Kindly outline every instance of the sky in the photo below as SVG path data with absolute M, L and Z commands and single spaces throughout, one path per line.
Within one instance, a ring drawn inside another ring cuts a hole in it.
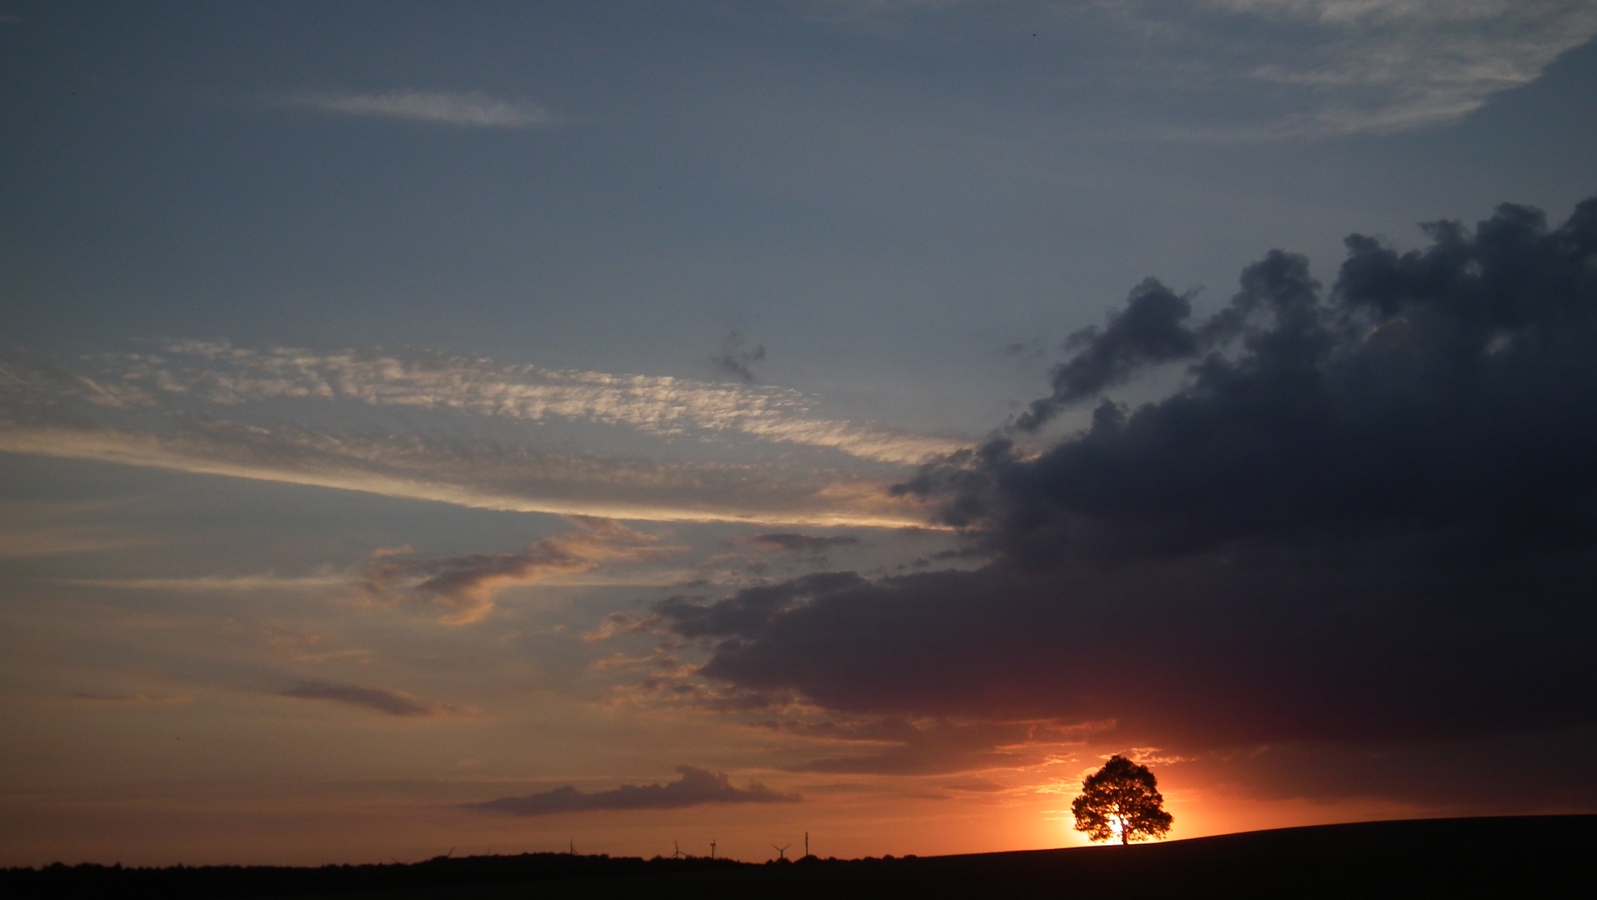
M 1593 581 L 1597 565 L 1597 2 L 1582 0 L 810 0 L 593 3 L 0 3 L 0 834 L 0 865 L 382 862 L 474 853 L 717 854 L 760 862 L 809 833 L 818 856 L 921 855 L 1083 845 L 1068 810 L 1084 776 L 1118 753 L 1154 769 L 1179 838 L 1258 828 L 1425 816 L 1597 812 Z

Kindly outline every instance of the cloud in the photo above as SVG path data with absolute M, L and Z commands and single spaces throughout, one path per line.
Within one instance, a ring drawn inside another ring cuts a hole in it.
M 527 816 L 603 810 L 671 809 L 714 804 L 769 803 L 792 803 L 801 801 L 800 795 L 773 791 L 761 783 L 751 783 L 748 788 L 740 789 L 733 786 L 725 774 L 685 765 L 675 768 L 682 777 L 679 781 L 662 785 L 623 785 L 613 790 L 584 793 L 572 785 L 529 796 L 504 798 L 473 805 L 477 809 Z
M 501 100 L 476 92 L 456 92 L 429 90 L 396 90 L 378 93 L 334 92 L 310 92 L 284 95 L 274 98 L 275 103 L 282 106 L 344 116 L 391 119 L 431 124 L 479 128 L 520 129 L 553 126 L 559 121 L 546 107 L 528 100 Z
M 1060 408 L 1093 395 L 1107 387 L 1121 383 L 1140 368 L 1153 364 L 1192 357 L 1201 346 L 1199 337 L 1183 324 L 1191 312 L 1190 297 L 1177 295 L 1155 279 L 1149 278 L 1130 293 L 1125 310 L 1112 317 L 1105 329 L 1090 327 L 1072 335 L 1065 346 L 1080 349 L 1070 360 L 1053 368 L 1053 396 L 1034 402 L 1016 424 L 1023 430 L 1036 430 Z
M 885 479 L 832 471 L 774 471 L 758 465 L 657 463 L 644 459 L 548 453 L 498 442 L 446 439 L 431 435 L 330 433 L 297 426 L 254 426 L 220 419 L 198 420 L 179 416 L 164 429 L 0 421 L 0 451 L 160 468 L 185 472 L 331 488 L 495 510 L 654 521 L 726 521 L 778 525 L 901 527 L 927 524 L 918 504 L 888 498 Z
M 300 591 L 321 592 L 348 584 L 346 578 L 333 575 L 321 575 L 288 577 L 269 575 L 246 575 L 242 576 L 201 576 L 182 578 L 84 579 L 57 579 L 58 583 L 87 587 L 123 590 L 141 590 L 171 592 L 244 592 L 267 591 Z
M 851 13 L 833 20 L 851 28 L 869 21 L 875 34 L 901 35 L 934 21 L 980 40 L 983 29 L 994 45 L 1013 50 L 1015 36 L 1029 34 L 1071 58 L 1083 90 L 1061 83 L 1064 102 L 1078 101 L 1077 128 L 1109 110 L 1133 109 L 1149 124 L 1131 129 L 1142 136 L 1210 142 L 1269 140 L 1402 131 L 1448 124 L 1466 117 L 1500 94 L 1533 82 L 1560 56 L 1597 36 L 1597 9 L 1587 0 L 1198 0 L 1184 3 L 1144 0 L 1062 3 L 1039 0 L 973 16 L 965 3 L 864 2 L 839 5 Z M 1108 126 L 1124 132 L 1124 118 Z
M 1295 97 L 1306 111 L 1284 114 L 1264 129 L 1279 134 L 1330 134 L 1403 130 L 1457 120 L 1482 106 L 1495 94 L 1533 82 L 1556 57 L 1589 41 L 1597 31 L 1597 10 L 1582 0 L 1450 2 L 1446 0 L 1215 0 L 1214 6 L 1296 39 L 1276 44 L 1283 52 L 1256 53 L 1245 78 Z M 1276 42 L 1257 41 L 1261 48 Z
M 604 519 L 572 518 L 579 530 L 568 534 L 537 541 L 518 553 L 490 554 L 480 553 L 430 560 L 413 560 L 392 552 L 377 553 L 362 575 L 361 588 L 368 597 L 384 603 L 416 602 L 439 611 L 442 621 L 457 624 L 479 621 L 492 611 L 495 592 L 512 585 L 533 583 L 554 575 L 587 572 L 608 561 L 640 562 L 662 559 L 674 549 L 658 547 L 658 539 Z
M 808 399 L 794 391 L 658 377 L 541 369 L 423 353 L 321 353 L 285 348 L 257 351 L 221 343 L 177 342 L 146 353 L 97 355 L 80 361 L 85 372 L 8 358 L 0 372 L 0 450 L 371 492 L 482 508 L 667 521 L 730 520 L 768 524 L 905 526 L 925 522 L 915 503 L 888 497 L 884 488 L 905 463 L 923 461 L 962 446 L 958 442 L 812 416 Z M 625 455 L 540 450 L 539 445 L 572 446 L 574 435 L 631 451 Z M 638 451 L 650 444 L 669 459 L 659 462 Z M 802 457 L 771 445 L 808 448 Z M 741 462 L 726 461 L 731 449 L 741 450 Z M 285 414 L 297 414 L 304 424 L 285 423 Z
M 1050 402 L 1078 402 L 1148 367 L 1186 358 L 1189 379 L 1166 398 L 1132 409 L 1104 398 L 1090 428 L 1027 454 L 1003 438 L 929 466 L 900 490 L 930 500 L 990 561 L 980 568 L 874 579 L 837 571 L 737 591 L 718 599 L 673 597 L 655 607 L 665 627 L 708 648 L 695 677 L 742 695 L 789 697 L 835 715 L 1113 724 L 1116 740 L 1194 749 L 1302 742 L 1374 747 L 1584 733 L 1597 724 L 1597 674 L 1585 664 L 1597 627 L 1589 586 L 1597 555 L 1597 198 L 1551 229 L 1537 210 L 1506 204 L 1472 230 L 1455 222 L 1429 225 L 1430 246 L 1403 253 L 1357 234 L 1330 292 L 1311 278 L 1301 257 L 1274 251 L 1245 271 L 1231 304 L 1199 323 L 1174 309 L 1159 328 L 1186 330 L 1181 353 L 1115 352 L 1114 324 L 1081 342 L 1056 375 Z M 1089 372 L 1092 392 L 1058 373 Z
M 178 705 L 192 702 L 194 698 L 184 695 L 175 695 L 153 696 L 146 694 L 112 693 L 86 692 L 80 691 L 68 695 L 75 701 L 94 704 L 115 705 Z
M 1450 123 L 1469 115 L 1500 93 L 1534 82 L 1555 59 L 1597 36 L 1597 10 L 1586 0 L 1225 0 L 1178 4 L 1144 0 L 1121 0 L 1115 3 L 1054 5 L 1049 8 L 1076 33 L 1092 34 L 1107 56 L 1095 84 L 1133 92 L 1124 102 L 1165 111 L 1165 124 L 1157 129 L 1167 138 L 1215 141 L 1274 139 L 1401 131 Z
M 859 544 L 859 539 L 851 536 L 813 536 L 795 533 L 769 533 L 755 535 L 748 540 L 759 549 L 768 551 L 818 553 L 833 547 Z
M 745 345 L 744 337 L 736 331 L 732 331 L 723 342 L 723 354 L 712 358 L 712 362 L 720 372 L 731 375 L 746 384 L 755 382 L 755 377 L 751 365 L 762 360 L 766 357 L 766 347 L 759 345 L 750 350 L 743 349 Z
M 619 634 L 632 633 L 649 630 L 653 624 L 652 617 L 641 617 L 622 611 L 608 613 L 597 628 L 581 634 L 582 641 L 589 643 L 601 643 Z
M 451 711 L 448 707 L 423 701 L 408 693 L 382 688 L 343 684 L 319 680 L 305 680 L 291 688 L 278 692 L 277 696 L 299 699 L 327 701 L 352 705 L 399 717 L 435 717 Z
M 656 604 L 655 609 L 678 633 L 689 638 L 712 637 L 722 638 L 753 637 L 772 615 L 813 597 L 860 585 L 864 580 L 851 571 L 812 574 L 774 585 L 765 585 L 746 588 L 719 602 L 706 606 L 689 597 L 673 596 Z
M 903 776 L 912 775 L 943 775 L 1000 768 L 1020 768 L 1034 764 L 1067 745 L 1079 745 L 1091 730 L 1084 728 L 1060 728 L 1051 723 L 887 716 L 836 719 L 816 722 L 777 721 L 769 725 L 784 734 L 854 744 L 846 750 L 814 757 L 789 768 L 796 772 Z
M 733 435 L 835 450 L 863 459 L 912 464 L 957 448 L 960 442 L 812 417 L 812 400 L 793 390 L 707 382 L 664 376 L 632 375 L 511 365 L 425 352 L 398 355 L 353 351 L 319 353 L 296 348 L 246 349 L 224 342 L 181 341 L 168 344 L 158 353 L 97 356 L 100 378 L 94 385 L 115 384 L 119 402 L 170 403 L 183 398 L 225 408 L 276 400 L 350 403 L 411 411 L 439 410 L 533 423 L 561 420 L 630 428 L 649 435 L 723 440 Z M 44 384 L 36 384 L 31 395 L 47 401 Z M 59 382 L 77 377 L 64 370 L 53 377 Z M 42 380 L 16 376 L 19 384 Z
M 0 528 L 0 559 L 12 559 L 106 552 L 148 547 L 158 544 L 159 540 L 146 535 L 129 535 L 104 526 L 82 525 L 34 526 Z M 5 512 L 20 526 L 24 520 L 18 514 L 21 510 L 13 508 Z
M 978 793 L 998 793 L 1006 790 L 1005 786 L 982 778 L 972 776 L 944 781 L 939 785 L 945 789 Z

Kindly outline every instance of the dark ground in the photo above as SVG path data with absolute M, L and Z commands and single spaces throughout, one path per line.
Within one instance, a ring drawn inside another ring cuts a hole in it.
M 512 898 L 770 898 L 817 897 L 832 900 L 859 897 L 1089 897 L 1119 900 L 1159 897 L 1536 897 L 1597 897 L 1597 816 L 1547 816 L 1403 821 L 1284 829 L 1153 844 L 888 860 L 810 861 L 784 865 L 748 865 L 706 860 L 651 860 L 536 854 L 518 857 L 471 857 L 398 866 L 327 867 L 320 869 L 214 868 L 139 870 L 78 867 L 0 872 L 0 893 L 15 897 L 336 897 L 345 900 L 500 900 Z

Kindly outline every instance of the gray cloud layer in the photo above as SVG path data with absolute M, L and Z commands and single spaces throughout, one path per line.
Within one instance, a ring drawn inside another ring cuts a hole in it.
M 675 769 L 682 776 L 679 781 L 662 785 L 623 785 L 613 790 L 584 793 L 571 785 L 528 796 L 503 798 L 475 805 L 479 809 L 524 816 L 535 816 L 561 813 L 606 810 L 669 809 L 714 804 L 769 803 L 792 803 L 801 800 L 798 794 L 779 793 L 757 782 L 744 789 L 734 787 L 725 774 L 685 765 Z

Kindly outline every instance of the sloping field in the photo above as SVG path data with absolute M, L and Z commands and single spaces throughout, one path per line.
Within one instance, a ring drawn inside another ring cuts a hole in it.
M 936 897 L 1099 898 L 1117 900 L 1164 897 L 1537 897 L 1597 897 L 1597 815 L 1429 820 L 1325 826 L 1246 833 L 1156 844 L 875 861 L 820 862 L 711 871 L 369 895 L 386 898 L 497 900 L 501 898 L 799 898 Z
M 741 865 L 703 860 L 646 860 L 555 855 L 442 859 L 414 865 L 316 869 L 225 868 L 170 870 L 67 869 L 0 872 L 0 885 L 10 897 L 311 897 L 365 900 L 509 900 L 513 898 L 821 898 L 825 900 L 890 896 L 1059 898 L 1086 897 L 1125 900 L 1160 897 L 1545 897 L 1597 897 L 1597 816 L 1545 816 L 1401 821 L 1284 829 L 1152 844 L 889 860 L 810 861 L 781 865 Z

